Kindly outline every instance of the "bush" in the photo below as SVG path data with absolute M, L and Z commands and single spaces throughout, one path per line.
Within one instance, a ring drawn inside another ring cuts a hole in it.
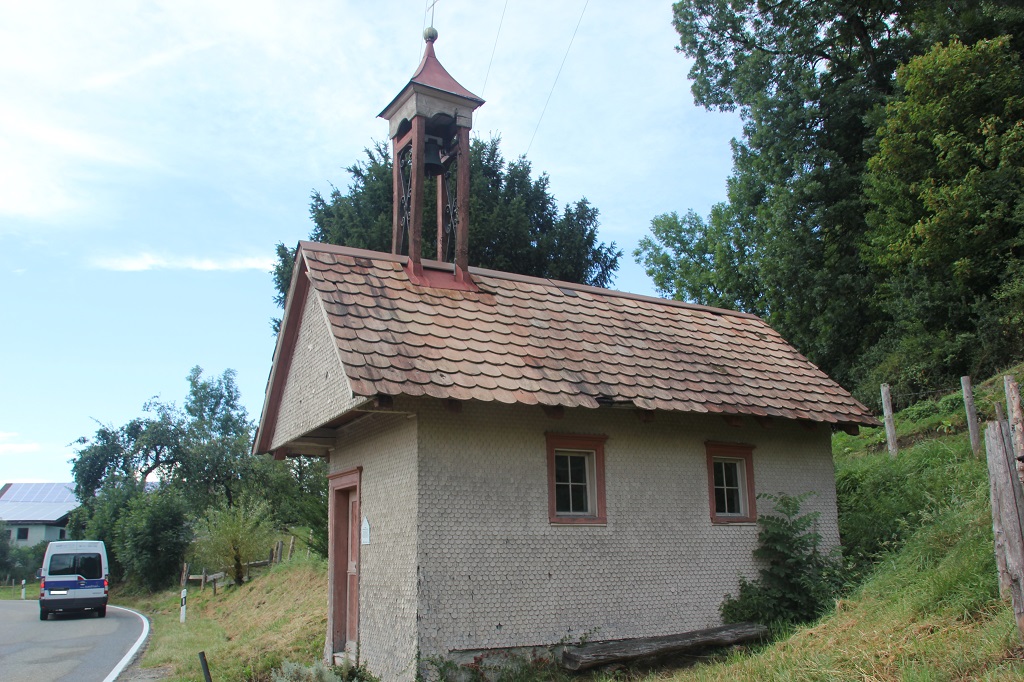
M 196 556 L 210 567 L 227 568 L 236 585 L 240 586 L 244 583 L 245 565 L 261 556 L 265 556 L 275 537 L 275 531 L 269 506 L 266 502 L 248 500 L 231 508 L 225 505 L 210 508 L 197 523 L 195 550 Z
M 751 621 L 761 623 L 799 623 L 811 621 L 821 615 L 832 603 L 841 583 L 839 560 L 820 552 L 820 534 L 813 530 L 819 516 L 817 512 L 800 515 L 800 506 L 810 493 L 798 496 L 760 494 L 758 498 L 772 500 L 775 513 L 762 515 L 757 521 L 760 527 L 758 548 L 752 552 L 762 565 L 757 581 L 742 579 L 737 597 L 727 596 L 720 608 L 723 620 L 728 623 Z
M 138 496 L 132 500 L 124 514 L 118 521 L 115 534 L 115 554 L 124 568 L 128 579 L 153 591 L 170 585 L 178 575 L 192 536 L 188 522 L 185 504 L 180 494 L 175 490 L 164 488 Z

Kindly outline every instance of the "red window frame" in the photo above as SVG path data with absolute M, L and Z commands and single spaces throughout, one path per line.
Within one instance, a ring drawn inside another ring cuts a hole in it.
M 757 520 L 753 462 L 753 454 L 754 446 L 745 444 L 712 442 L 706 442 L 706 450 L 709 502 L 709 510 L 712 523 L 717 524 L 750 523 Z M 743 462 L 746 500 L 746 514 L 742 515 L 728 514 L 717 514 L 716 509 L 714 478 L 714 463 L 715 459 L 738 460 Z
M 607 523 L 605 496 L 605 467 L 604 446 L 608 436 L 600 435 L 589 435 L 546 433 L 549 522 L 555 525 L 603 525 Z M 593 504 L 594 514 L 586 515 L 570 515 L 558 514 L 556 510 L 555 477 L 555 453 L 561 450 L 572 450 L 593 453 Z

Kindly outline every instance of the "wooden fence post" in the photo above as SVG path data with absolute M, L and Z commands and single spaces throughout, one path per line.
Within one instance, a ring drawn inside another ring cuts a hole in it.
M 296 540 L 294 535 L 292 535 L 290 540 L 288 553 L 287 558 L 288 561 L 291 561 L 294 552 L 295 544 Z
M 1022 413 L 1019 387 L 1013 376 L 1004 375 L 1004 386 L 1007 404 L 1007 417 L 1010 423 L 1010 430 L 1012 437 L 1014 460 L 1018 456 L 1024 455 L 1024 413 Z M 1020 481 L 1024 482 L 1024 462 L 1015 461 L 1017 476 Z
M 1016 474 L 1015 460 L 1011 438 L 1005 422 L 989 422 L 985 432 L 985 440 L 991 488 L 997 492 L 997 499 L 993 501 L 993 514 L 997 508 L 1001 520 L 1004 542 L 1003 546 L 1006 571 L 1019 636 L 1024 636 L 1024 491 Z M 1000 577 L 1000 586 L 1004 580 Z
M 889 384 L 881 384 L 881 393 L 887 444 L 889 453 L 892 458 L 896 458 L 898 454 L 898 450 L 891 397 Z
M 980 429 L 974 400 L 971 380 L 970 376 L 961 376 L 961 382 L 964 402 L 971 445 L 975 458 L 980 458 L 981 452 L 981 444 Z
M 180 585 L 182 588 L 186 588 L 189 575 L 189 564 L 190 563 L 186 562 L 183 564 L 183 568 L 181 576 Z

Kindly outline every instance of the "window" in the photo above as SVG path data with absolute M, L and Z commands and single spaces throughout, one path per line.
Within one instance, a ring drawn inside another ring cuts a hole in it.
M 70 576 L 80 575 L 86 579 L 99 579 L 103 578 L 101 554 L 96 553 L 71 553 L 67 554 L 52 554 L 48 571 L 49 576 Z
M 60 529 L 59 530 L 59 540 L 65 540 L 66 538 L 66 529 L 62 528 Z
M 28 540 L 29 534 L 29 528 L 17 528 L 17 540 Z
M 739 444 L 717 443 L 710 442 L 706 444 L 707 456 L 709 500 L 712 523 L 735 523 L 754 522 L 756 518 L 756 509 L 752 455 L 754 446 Z
M 547 434 L 548 493 L 549 503 L 549 521 L 553 524 L 606 524 L 604 484 L 604 444 L 608 437 L 565 434 Z

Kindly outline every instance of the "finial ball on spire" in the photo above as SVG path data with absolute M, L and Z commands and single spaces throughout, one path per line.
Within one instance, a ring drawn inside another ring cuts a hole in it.
M 435 41 L 438 37 L 438 32 L 434 27 L 430 26 L 425 29 L 423 33 L 423 36 L 426 42 L 431 43 Z

